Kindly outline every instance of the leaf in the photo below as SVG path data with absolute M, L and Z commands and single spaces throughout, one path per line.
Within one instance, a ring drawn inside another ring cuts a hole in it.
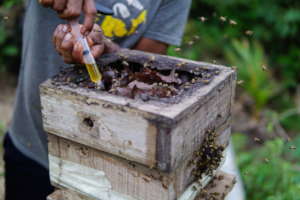
M 10 46 L 6 46 L 3 50 L 3 53 L 8 56 L 16 56 L 18 53 L 18 48 L 16 46 L 8 45 Z

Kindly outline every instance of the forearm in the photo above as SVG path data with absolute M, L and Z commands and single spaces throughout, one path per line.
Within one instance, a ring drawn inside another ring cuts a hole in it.
M 153 40 L 148 38 L 142 37 L 139 42 L 133 47 L 133 49 L 138 50 L 144 51 L 152 53 L 161 54 L 166 54 L 167 52 L 168 44 L 155 40 Z

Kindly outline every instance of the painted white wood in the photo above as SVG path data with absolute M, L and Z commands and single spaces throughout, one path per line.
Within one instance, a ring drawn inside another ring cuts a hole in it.
M 58 185 L 62 186 L 62 187 L 70 189 L 89 197 L 101 200 L 138 200 L 133 198 L 126 195 L 120 194 L 114 191 L 110 182 L 103 171 L 98 170 L 91 168 L 72 162 L 60 159 L 57 157 L 50 155 L 49 154 L 50 171 L 50 175 L 51 181 Z
M 64 188 L 75 191 L 91 199 L 100 200 L 139 200 L 134 198 L 127 195 L 121 194 L 113 190 L 112 186 L 108 178 L 106 177 L 105 172 L 84 166 L 73 162 L 67 161 L 51 155 L 49 155 L 50 171 L 50 177 L 52 182 Z M 178 199 L 179 200 L 194 200 L 200 192 L 209 182 L 212 178 L 212 176 L 204 176 L 204 177 L 196 181 L 190 185 Z
M 57 157 L 62 160 L 68 161 L 97 170 L 103 171 L 105 174 L 111 185 L 113 190 L 121 194 L 128 195 L 139 200 L 155 200 L 159 199 L 170 200 L 174 200 L 176 196 L 174 176 L 170 176 L 165 174 L 162 174 L 155 170 L 147 168 L 141 165 L 132 163 L 123 159 L 96 150 L 68 140 L 49 134 L 49 143 L 48 147 L 50 155 Z M 56 182 L 52 182 L 56 185 Z M 51 168 L 50 173 L 51 175 Z

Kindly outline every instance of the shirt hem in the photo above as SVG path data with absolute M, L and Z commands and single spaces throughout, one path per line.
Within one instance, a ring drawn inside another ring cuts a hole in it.
M 36 158 L 36 156 L 30 151 L 28 151 L 28 148 L 27 148 L 14 137 L 14 134 L 12 134 L 13 130 L 10 128 L 8 132 L 9 135 L 13 143 L 17 149 L 27 157 L 30 159 L 31 159 L 40 165 L 48 170 L 49 170 L 49 164 L 47 163 L 45 163 Z

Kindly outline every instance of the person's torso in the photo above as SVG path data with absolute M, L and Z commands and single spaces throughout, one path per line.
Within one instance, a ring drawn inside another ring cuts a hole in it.
M 9 131 L 13 140 L 19 149 L 26 155 L 46 166 L 47 166 L 47 148 L 46 135 L 43 131 L 41 116 L 41 109 L 39 95 L 39 85 L 48 78 L 58 73 L 61 66 L 69 66 L 63 63 L 61 58 L 55 50 L 52 41 L 52 36 L 55 29 L 58 24 L 67 22 L 58 18 L 57 14 L 53 10 L 45 8 L 38 4 L 37 0 L 28 1 L 26 13 L 24 21 L 23 36 L 22 59 L 21 70 L 14 114 L 11 126 Z M 98 16 L 96 20 L 102 28 L 104 35 L 110 38 L 122 47 L 131 48 L 141 38 L 154 17 L 160 5 L 161 0 L 96 0 L 96 4 L 101 3 L 110 8 L 116 13 L 112 16 Z

